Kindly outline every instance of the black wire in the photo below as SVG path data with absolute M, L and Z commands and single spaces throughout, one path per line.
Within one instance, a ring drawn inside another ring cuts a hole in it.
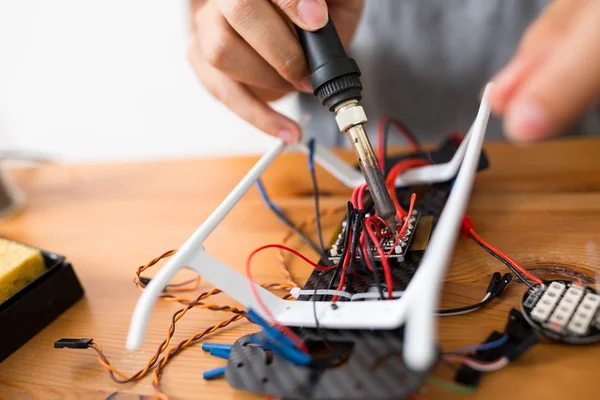
M 485 250 L 494 257 L 500 261 L 508 267 L 522 282 L 526 284 L 529 288 L 534 289 L 536 288 L 528 279 L 523 276 L 521 272 L 517 269 L 507 260 L 503 257 L 499 255 L 489 248 L 484 244 L 476 239 L 475 237 L 471 236 L 475 241 L 477 243 Z
M 392 125 L 392 121 L 399 125 L 408 136 L 410 136 L 415 143 L 419 143 L 412 132 L 402 121 L 395 119 L 392 120 L 388 120 L 384 125 L 383 130 L 382 146 L 383 150 L 383 157 L 382 172 L 386 175 L 386 169 L 387 149 L 389 132 Z
M 469 311 L 479 308 L 487 304 L 493 300 L 496 296 L 496 295 L 492 293 L 488 298 L 476 304 L 471 305 L 463 307 L 452 309 L 439 310 L 435 312 L 438 315 L 453 314 L 453 313 Z
M 356 253 L 356 249 L 359 245 L 360 234 L 359 233 L 362 228 L 364 220 L 364 212 L 360 210 L 356 210 L 353 220 L 352 231 L 352 241 L 350 245 L 350 253 L 349 266 L 355 261 Z
M 373 268 L 372 272 L 374 281 L 380 295 L 381 300 L 385 299 L 382 285 L 379 274 L 377 270 L 377 264 L 374 256 L 372 252 L 372 243 L 369 235 L 367 230 L 365 226 L 363 226 L 364 235 L 365 239 L 365 245 L 367 252 L 366 257 L 369 257 L 369 261 Z
M 326 272 L 324 271 L 320 271 L 319 276 L 315 284 L 314 293 L 312 297 L 313 313 L 315 321 L 315 327 L 318 335 L 323 341 L 326 347 L 333 353 L 333 350 L 327 339 L 326 335 L 321 329 L 317 314 L 316 304 L 317 292 L 320 283 L 322 279 Z
M 354 214 L 355 214 L 355 210 L 351 202 L 347 202 L 347 206 L 346 223 L 344 239 L 342 244 L 343 248 L 340 258 L 327 289 L 330 289 L 336 278 L 338 272 L 342 266 L 346 255 L 349 250 L 348 242 Z M 312 297 L 313 307 L 313 313 L 315 321 L 315 326 L 318 335 L 322 338 L 324 343 L 330 351 L 334 351 L 329 344 L 323 331 L 322 331 L 319 323 L 316 309 L 317 293 L 320 283 L 326 272 L 322 271 L 319 275 L 314 287 L 314 293 Z M 320 301 L 323 297 L 322 295 Z
M 325 248 L 322 234 L 319 201 L 320 194 L 314 166 L 311 168 L 309 168 L 311 177 L 314 195 L 315 217 L 315 221 L 317 234 L 319 245 L 321 249 L 322 254 L 325 254 Z
M 353 217 L 355 210 L 351 202 L 347 202 L 347 206 L 346 223 L 345 230 L 344 239 L 342 243 L 343 249 L 340 258 L 329 283 L 326 289 L 331 289 L 343 264 L 347 251 L 349 251 L 349 242 L 348 244 Z

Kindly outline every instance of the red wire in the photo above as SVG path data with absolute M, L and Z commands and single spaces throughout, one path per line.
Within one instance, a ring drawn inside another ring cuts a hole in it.
M 366 184 L 362 184 L 364 185 L 360 185 L 359 188 L 357 195 L 357 204 L 359 209 L 364 209 L 364 194 L 366 190 L 367 186 Z
M 406 170 L 411 168 L 429 165 L 430 163 L 429 161 L 422 159 L 406 159 L 396 164 L 390 171 L 386 179 L 386 183 L 387 185 L 394 204 L 396 208 L 398 218 L 401 219 L 408 214 L 401 206 L 398 201 L 395 189 L 395 182 L 397 177 Z
M 368 233 L 371 239 L 375 245 L 381 260 L 383 270 L 387 287 L 388 297 L 389 301 L 393 299 L 393 285 L 390 265 L 382 248 L 380 242 L 372 228 L 371 224 L 377 225 L 375 217 L 372 216 L 365 219 L 365 225 Z
M 307 353 L 308 351 L 306 346 L 299 337 L 286 327 L 278 322 L 266 305 L 260 296 L 254 282 L 251 271 L 251 261 L 254 255 L 263 250 L 271 248 L 276 248 L 288 251 L 300 258 L 314 267 L 322 270 L 327 271 L 333 268 L 326 268 L 314 263 L 306 257 L 295 250 L 283 245 L 277 244 L 269 244 L 258 248 L 251 252 L 246 261 L 246 273 L 252 293 L 261 308 L 275 326 L 276 326 L 298 346 L 302 350 Z
M 345 282 L 345 280 L 347 269 L 350 259 L 350 250 L 349 248 L 346 252 L 345 259 L 344 257 L 342 268 L 339 285 L 338 286 L 337 290 L 340 291 L 342 290 Z M 348 240 L 348 245 L 350 246 L 352 242 L 352 233 L 350 233 Z M 338 295 L 336 295 L 332 298 L 332 302 L 336 302 L 338 298 Z M 349 227 L 346 228 L 349 229 Z
M 398 243 L 404 235 L 408 227 L 410 220 L 410 216 L 412 215 L 414 208 L 416 200 L 416 194 L 413 193 L 411 196 L 409 209 L 408 214 L 404 223 L 400 230 L 398 232 L 397 237 L 392 247 L 386 256 L 389 259 Z
M 521 266 L 514 260 L 509 256 L 500 250 L 492 246 L 488 243 L 482 238 L 472 229 L 469 232 L 473 239 L 483 244 L 495 253 L 504 258 L 518 270 L 529 279 L 535 282 L 541 286 L 544 282 L 539 278 L 535 276 Z
M 399 237 L 400 236 L 404 235 L 404 234 L 408 228 L 410 221 L 410 219 L 413 213 L 416 200 L 416 194 L 412 192 L 409 208 L 406 219 L 400 231 Z

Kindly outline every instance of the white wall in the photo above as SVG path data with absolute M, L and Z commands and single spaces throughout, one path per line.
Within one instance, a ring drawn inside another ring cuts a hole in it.
M 259 152 L 271 143 L 267 137 L 236 117 L 210 97 L 198 83 L 185 58 L 185 50 L 189 29 L 188 1 L 182 0 L 1 0 L 0 5 L 0 149 L 30 149 L 50 154 L 62 160 L 85 161 L 123 160 Z M 220 127 L 218 132 L 204 130 L 205 125 Z

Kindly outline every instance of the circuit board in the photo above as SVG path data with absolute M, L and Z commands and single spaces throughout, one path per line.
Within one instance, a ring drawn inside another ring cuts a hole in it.
M 570 344 L 588 344 L 600 340 L 600 296 L 596 290 L 588 286 L 573 282 L 560 280 L 547 281 L 533 289 L 529 289 L 524 295 L 522 301 L 522 309 L 524 317 L 531 326 L 543 335 L 553 340 Z
M 386 228 L 381 232 L 386 236 L 381 242 L 381 247 L 386 254 L 391 253 L 388 259 L 395 259 L 400 263 L 404 261 L 405 256 L 409 249 L 411 243 L 416 231 L 420 216 L 418 210 L 415 210 L 410 217 L 406 216 L 403 220 L 398 222 L 400 226 L 409 218 L 407 228 L 401 238 L 397 238 L 396 236 L 389 234 Z M 340 256 L 344 251 L 343 239 L 347 226 L 343 220 L 340 232 L 335 241 L 331 246 L 328 253 L 329 255 L 328 259 L 333 262 L 338 263 L 340 260 Z M 371 245 L 370 251 L 374 254 L 375 260 L 380 260 L 380 256 L 377 251 L 375 245 Z M 360 254 L 357 254 L 355 258 L 360 259 Z

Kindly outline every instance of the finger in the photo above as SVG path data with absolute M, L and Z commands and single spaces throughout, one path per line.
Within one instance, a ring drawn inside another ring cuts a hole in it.
M 295 24 L 303 29 L 313 31 L 322 27 L 328 22 L 328 8 L 325 0 L 271 0 L 271 2 L 279 8 Z M 255 0 L 249 0 L 251 1 L 258 2 Z
M 492 80 L 494 84 L 490 99 L 491 111 L 500 116 L 505 113 L 507 105 L 517 91 L 526 81 L 529 77 L 558 45 L 558 40 L 553 40 L 549 37 L 547 42 L 540 43 L 540 46 L 513 58 L 503 69 L 500 73 L 495 76 Z
M 525 82 L 527 78 L 537 67 L 558 45 L 581 6 L 590 0 L 559 0 L 550 4 L 536 21 L 530 27 L 524 35 L 516 53 L 510 62 L 492 79 L 494 87 L 490 100 L 493 112 L 501 116 L 505 112 L 506 106 L 519 87 Z
M 188 47 L 188 57 L 199 79 L 203 83 L 207 90 L 232 111 L 245 120 L 259 129 L 268 134 L 279 137 L 287 143 L 297 143 L 301 136 L 301 129 L 295 122 L 275 111 L 264 102 L 259 99 L 241 84 L 232 80 L 224 74 L 211 66 L 203 60 L 194 38 Z
M 231 27 L 221 13 L 215 2 L 210 2 L 196 13 L 196 31 L 200 50 L 209 64 L 213 67 L 221 71 L 236 81 L 246 84 L 282 92 L 289 92 L 295 88 L 285 80 L 253 49 L 245 42 L 239 36 Z
M 250 91 L 255 97 L 262 101 L 267 103 L 272 102 L 278 100 L 282 97 L 287 93 L 253 86 L 245 85 L 246 89 Z
M 219 0 L 220 9 L 227 20 L 236 32 L 287 81 L 298 87 L 308 76 L 309 72 L 306 60 L 298 40 L 293 32 L 279 13 L 267 0 Z M 303 0 L 307 2 L 316 0 Z
M 574 18 L 565 36 L 556 49 L 527 79 L 523 86 L 518 89 L 508 105 L 505 117 L 505 127 L 507 135 L 516 140 L 529 141 L 538 140 L 554 135 L 571 123 L 586 110 L 600 92 L 600 47 L 597 43 L 600 39 L 600 25 L 597 20 L 600 13 L 600 2 L 587 2 Z

